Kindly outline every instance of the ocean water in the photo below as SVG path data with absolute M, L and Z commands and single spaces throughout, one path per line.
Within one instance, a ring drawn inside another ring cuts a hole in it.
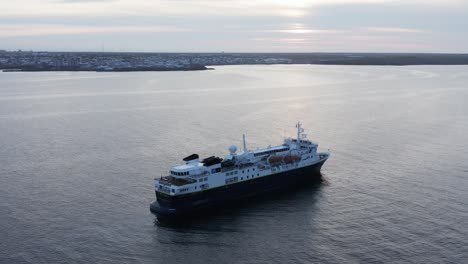
M 82 72 L 0 73 L 0 263 L 468 263 L 468 66 L 420 66 L 402 67 L 276 65 L 272 66 L 217 66 L 214 71 L 106 73 Z M 284 137 L 294 135 L 294 123 L 301 120 L 310 138 L 332 154 L 322 169 L 323 182 L 291 192 L 255 199 L 177 224 L 159 223 L 149 211 L 149 204 L 154 200 L 153 179 L 164 174 L 184 157 L 195 152 L 202 156 L 225 155 L 230 144 L 241 145 L 241 134 L 246 133 L 248 147 L 252 149 L 280 143 Z

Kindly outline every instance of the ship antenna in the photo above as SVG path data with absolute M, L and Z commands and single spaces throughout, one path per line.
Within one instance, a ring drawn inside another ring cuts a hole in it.
M 301 128 L 301 124 L 299 120 L 296 126 L 297 128 L 297 141 L 299 144 L 300 140 Z
M 243 134 L 243 146 L 244 152 L 247 152 L 247 150 L 245 138 L 245 134 Z

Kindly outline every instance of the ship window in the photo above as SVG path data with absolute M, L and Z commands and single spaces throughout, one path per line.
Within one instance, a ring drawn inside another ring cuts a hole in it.
M 259 174 L 256 175 L 259 176 Z
M 202 182 L 203 180 L 204 179 L 199 179 L 199 182 Z
M 241 180 L 243 180 L 243 177 L 241 177 Z
M 255 171 L 255 168 L 253 168 L 253 171 Z
M 244 170 L 241 172 L 244 173 Z
M 170 190 L 173 192 L 175 192 L 175 190 L 173 189 Z
M 249 179 L 249 176 L 247 176 L 247 179 Z
M 248 168 L 248 173 L 250 171 Z

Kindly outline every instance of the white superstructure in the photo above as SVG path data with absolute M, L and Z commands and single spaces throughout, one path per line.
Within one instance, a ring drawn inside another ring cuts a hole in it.
M 297 131 L 297 138 L 286 138 L 283 144 L 255 150 L 248 150 L 245 141 L 245 135 L 243 135 L 243 151 L 238 154 L 236 145 L 229 146 L 229 153 L 223 159 L 212 156 L 201 161 L 196 153 L 184 158 L 184 164 L 173 166 L 170 171 L 170 175 L 155 179 L 155 187 L 156 191 L 172 196 L 175 196 L 204 191 L 210 189 L 251 180 L 262 177 L 267 177 L 271 175 L 309 166 L 328 158 L 329 153 L 317 153 L 318 144 L 308 140 L 300 122 L 296 123 Z

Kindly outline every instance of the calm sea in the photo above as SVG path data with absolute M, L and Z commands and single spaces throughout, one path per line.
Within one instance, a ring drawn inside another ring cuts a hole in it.
M 99 73 L 90 72 L 0 73 L 0 263 L 352 263 L 468 263 L 468 66 L 423 66 L 397 67 L 277 65 L 273 66 L 224 66 L 211 71 L 185 72 Z M 149 211 L 149 205 L 154 199 L 153 178 L 161 175 L 187 155 L 198 152 L 202 157 L 225 154 L 230 143 L 240 145 L 242 133 L 246 133 L 248 146 L 252 149 L 280 143 L 284 136 L 294 135 L 294 123 L 302 120 L 309 138 L 319 143 L 320 148 L 333 154 L 322 169 L 324 182 L 289 193 L 256 199 L 183 223 L 161 225 Z

